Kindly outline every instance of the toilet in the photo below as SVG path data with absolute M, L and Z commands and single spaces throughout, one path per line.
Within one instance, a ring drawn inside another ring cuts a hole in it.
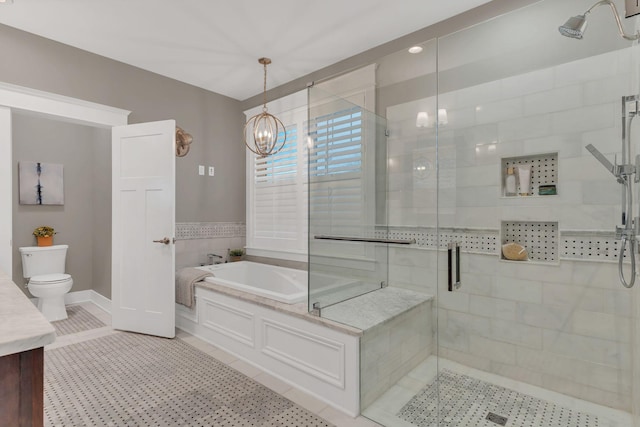
M 65 262 L 68 245 L 56 245 L 41 247 L 24 247 L 18 248 L 22 258 L 23 276 L 29 280 L 27 287 L 29 291 L 33 296 L 38 298 L 37 306 L 44 316 L 50 322 L 67 318 L 67 314 L 64 299 L 65 295 L 72 287 L 73 281 L 70 275 L 65 273 Z

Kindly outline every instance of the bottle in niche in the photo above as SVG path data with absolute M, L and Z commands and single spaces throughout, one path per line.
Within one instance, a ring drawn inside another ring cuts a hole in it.
M 514 172 L 514 168 L 512 167 L 507 168 L 507 173 L 505 179 L 505 196 L 516 196 L 517 192 L 516 191 L 517 186 L 516 183 L 516 176 Z

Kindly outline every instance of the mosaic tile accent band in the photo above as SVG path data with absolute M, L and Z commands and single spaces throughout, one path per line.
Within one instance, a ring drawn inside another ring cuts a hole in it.
M 225 238 L 246 237 L 246 226 L 244 223 L 214 222 L 189 222 L 187 223 L 176 223 L 176 240 L 208 239 L 213 238 Z
M 396 415 L 402 419 L 418 427 L 435 427 L 439 426 L 464 427 L 494 427 L 501 425 L 524 427 L 597 427 L 601 425 L 597 416 L 562 407 L 558 405 L 474 378 L 444 369 L 438 375 L 438 382 L 434 382 L 423 389 L 406 404 Z M 506 417 L 506 423 L 500 423 Z
M 615 232 L 595 230 L 558 230 L 556 225 L 552 231 L 554 235 L 549 238 L 545 236 L 545 243 L 552 246 L 552 255 L 545 260 L 543 256 L 539 261 L 576 260 L 583 260 L 607 262 L 617 262 L 619 254 L 620 241 L 615 239 Z M 501 245 L 500 230 L 494 229 L 482 229 L 441 227 L 439 249 L 444 250 L 449 242 L 453 241 L 460 242 L 462 252 L 479 254 L 498 255 Z M 246 237 L 246 223 L 206 222 L 190 222 L 188 223 L 176 223 L 176 240 L 185 240 Z M 393 227 L 379 228 L 374 231 L 359 233 L 364 237 L 399 239 L 415 239 L 417 246 L 436 250 L 438 236 L 435 228 L 429 227 Z M 539 223 L 529 221 L 525 222 L 510 221 L 512 228 L 523 228 L 531 234 L 539 232 Z M 626 253 L 623 258 L 628 259 Z
M 525 232 L 530 239 L 538 233 L 544 233 L 541 239 L 548 247 L 548 252 L 552 255 L 538 257 L 533 261 L 550 262 L 556 262 L 560 260 L 584 260 L 600 262 L 617 262 L 619 254 L 620 241 L 615 239 L 615 232 L 595 230 L 558 230 L 557 223 L 543 223 L 528 221 L 509 221 L 507 229 L 511 233 L 517 235 L 518 230 Z M 440 231 L 440 239 L 439 250 L 446 250 L 448 243 L 454 241 L 460 243 L 462 251 L 468 253 L 492 255 L 498 256 L 502 243 L 499 229 L 478 229 L 442 227 Z M 438 245 L 436 229 L 428 227 L 389 227 L 362 234 L 368 237 L 398 239 L 415 239 L 417 246 L 429 249 L 436 249 Z M 548 227 L 548 232 L 542 231 L 541 225 L 555 224 Z M 623 258 L 628 259 L 626 253 Z

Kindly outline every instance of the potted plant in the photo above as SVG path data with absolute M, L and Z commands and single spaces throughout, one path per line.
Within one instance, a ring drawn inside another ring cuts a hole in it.
M 41 226 L 34 229 L 33 234 L 37 239 L 37 246 L 53 246 L 53 235 L 56 233 L 53 227 L 47 226 Z
M 233 249 L 229 250 L 228 254 L 229 256 L 229 262 L 232 262 L 241 261 L 245 253 L 246 252 L 242 249 L 238 248 L 239 249 Z

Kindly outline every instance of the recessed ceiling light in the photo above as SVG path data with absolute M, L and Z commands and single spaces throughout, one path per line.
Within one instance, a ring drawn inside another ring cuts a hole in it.
M 13 3 L 13 0 L 0 0 L 0 4 L 8 4 Z
M 408 51 L 413 54 L 415 54 L 419 53 L 423 51 L 423 48 L 420 46 L 414 46 L 410 48 L 409 47 Z

